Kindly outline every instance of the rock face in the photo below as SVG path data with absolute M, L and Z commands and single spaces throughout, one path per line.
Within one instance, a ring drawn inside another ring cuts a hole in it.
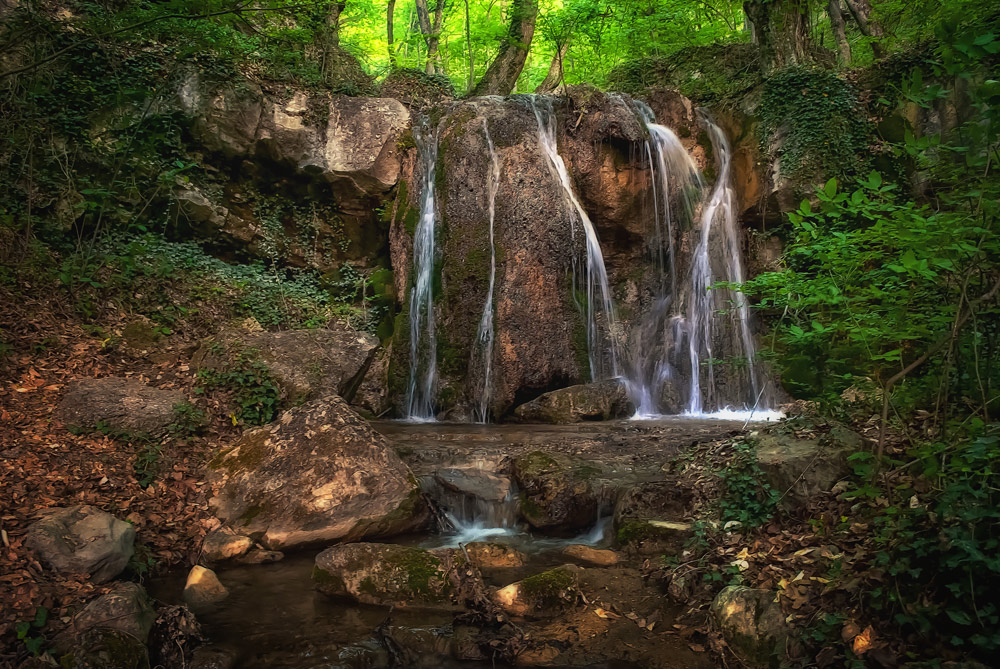
M 577 463 L 566 458 L 536 451 L 514 459 L 514 475 L 521 491 L 521 514 L 533 528 L 545 530 L 555 528 L 567 529 L 588 527 L 596 522 L 600 493 L 594 484 L 594 477 L 599 473 L 593 465 Z
M 401 166 L 399 140 L 410 122 L 410 114 L 399 101 L 387 98 L 354 97 L 299 91 L 282 96 L 269 95 L 253 82 L 218 88 L 190 75 L 178 90 L 179 107 L 191 118 L 191 135 L 198 148 L 218 162 L 225 185 L 214 183 L 184 186 L 175 195 L 175 210 L 195 235 L 223 246 L 267 258 L 276 253 L 295 266 L 311 266 L 323 271 L 335 269 L 343 262 L 370 267 L 385 252 L 385 229 L 373 212 L 398 179 Z M 298 208 L 281 203 L 307 198 L 310 206 Z
M 354 543 L 334 546 L 317 555 L 313 576 L 314 586 L 324 594 L 348 598 L 361 603 L 385 606 L 455 609 L 460 608 L 455 586 L 449 576 L 449 571 L 455 564 L 455 553 L 449 550 L 429 551 L 419 548 L 391 544 Z
M 775 428 L 759 436 L 757 447 L 757 462 L 772 487 L 784 496 L 783 503 L 793 507 L 806 506 L 819 494 L 828 493 L 839 480 L 850 473 L 847 457 L 863 447 L 864 441 L 860 435 L 841 426 L 834 426 L 827 434 L 815 439 L 803 439 L 781 433 Z
M 531 401 L 516 408 L 514 414 L 518 419 L 530 422 L 559 423 L 572 423 L 590 420 L 605 420 L 631 415 L 633 410 L 623 386 L 616 379 L 596 383 L 579 385 L 548 392 Z
M 69 573 L 89 574 L 94 582 L 102 583 L 114 578 L 125 568 L 134 551 L 135 530 L 132 525 L 94 507 L 85 505 L 55 510 L 28 528 L 27 544 L 42 561 L 57 571 Z
M 101 423 L 116 431 L 136 434 L 140 433 L 155 434 L 163 432 L 175 419 L 174 407 L 185 400 L 184 394 L 176 390 L 163 390 L 150 387 L 138 380 L 115 377 L 79 379 L 70 384 L 56 412 L 57 419 L 69 426 L 92 428 Z
M 217 369 L 230 367 L 239 356 L 248 354 L 266 366 L 281 391 L 286 405 L 335 394 L 350 402 L 373 360 L 378 347 L 378 340 L 372 335 L 342 327 L 332 329 L 327 328 L 270 332 L 252 332 L 224 334 L 203 344 L 192 360 L 196 366 Z
M 527 99 L 475 98 L 452 105 L 437 126 L 439 145 L 436 194 L 439 203 L 437 244 L 442 256 L 440 294 L 436 294 L 439 382 L 436 404 L 441 411 L 477 401 L 484 383 L 485 365 L 475 339 L 488 291 L 490 267 L 488 175 L 490 159 L 487 129 L 501 165 L 494 219 L 496 266 L 491 414 L 501 417 L 515 404 L 546 391 L 587 380 L 589 374 L 583 316 L 576 303 L 572 280 L 574 265 L 579 275 L 585 240 L 575 211 L 567 202 L 538 140 L 538 123 Z M 579 191 L 593 198 L 586 203 L 608 255 L 614 257 L 612 281 L 637 270 L 635 260 L 642 257 L 642 244 L 635 245 L 636 208 L 643 206 L 641 194 L 650 182 L 641 151 L 644 132 L 627 100 L 594 93 L 585 104 L 582 100 L 560 101 L 556 108 L 561 142 Z M 405 189 L 400 189 L 393 207 L 390 243 L 398 296 L 406 298 L 408 268 L 412 267 L 412 236 L 419 207 L 423 174 L 414 148 L 404 162 Z M 397 321 L 389 385 L 397 399 L 405 393 L 409 359 L 408 313 L 404 298 L 404 310 Z
M 222 453 L 210 464 L 219 493 L 209 502 L 217 516 L 232 527 L 262 542 L 267 548 L 276 549 L 400 533 L 418 527 L 425 519 L 419 488 L 414 477 L 383 438 L 336 396 L 330 396 L 284 412 L 275 424 L 246 433 L 235 445 Z
M 493 596 L 494 601 L 509 614 L 523 617 L 544 618 L 555 616 L 576 604 L 578 593 L 578 575 L 581 569 L 573 565 L 565 565 L 527 578 L 500 589 Z
M 730 585 L 718 594 L 712 605 L 711 610 L 727 643 L 739 659 L 749 667 L 770 668 L 785 666 L 786 648 L 790 637 L 784 616 L 773 592 Z

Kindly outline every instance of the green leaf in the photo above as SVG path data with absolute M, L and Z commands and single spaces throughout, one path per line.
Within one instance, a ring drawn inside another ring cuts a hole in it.
M 836 178 L 830 178 L 826 183 L 823 188 L 824 193 L 831 198 L 835 196 L 837 192 L 838 183 Z
M 946 612 L 949 618 L 956 623 L 962 625 L 971 625 L 973 621 L 970 615 L 966 611 L 953 609 L 948 609 Z

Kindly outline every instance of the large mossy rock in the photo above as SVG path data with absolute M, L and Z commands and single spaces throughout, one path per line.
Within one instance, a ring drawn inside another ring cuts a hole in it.
M 416 479 L 384 439 L 338 397 L 330 396 L 284 412 L 275 424 L 248 432 L 233 446 L 220 453 L 210 464 L 217 493 L 210 503 L 217 516 L 234 529 L 262 542 L 267 548 L 277 549 L 396 534 L 415 529 L 426 520 L 426 512 Z
M 58 572 L 90 575 L 93 582 L 100 583 L 113 579 L 126 567 L 134 552 L 135 530 L 132 525 L 92 506 L 83 505 L 46 511 L 47 515 L 30 526 L 27 535 L 27 545 L 43 562 Z
M 593 525 L 596 521 L 603 490 L 594 481 L 601 472 L 592 464 L 574 460 L 563 456 L 534 451 L 514 459 L 514 477 L 520 489 L 520 507 L 522 516 L 532 527 L 542 530 L 567 530 L 584 528 Z
M 744 665 L 755 668 L 772 669 L 787 665 L 787 647 L 791 637 L 785 618 L 774 592 L 737 586 L 729 586 L 720 592 L 712 603 L 711 611 L 729 647 Z
M 56 411 L 55 417 L 69 427 L 92 428 L 101 425 L 117 432 L 136 434 L 161 434 L 175 419 L 175 407 L 186 400 L 182 391 L 154 388 L 138 380 L 118 377 L 81 379 L 71 382 Z
M 461 608 L 455 583 L 449 573 L 456 565 L 465 564 L 460 552 L 449 549 L 431 551 L 416 547 L 373 543 L 352 543 L 334 546 L 323 551 L 317 556 L 313 573 L 313 581 L 316 589 L 328 595 L 347 598 L 360 603 L 383 606 L 455 609 Z
M 514 412 L 515 417 L 523 421 L 561 424 L 626 417 L 632 413 L 632 408 L 624 388 L 616 379 L 597 383 L 578 385 L 545 393 L 531 401 L 517 407 Z
M 289 405 L 337 393 L 349 403 L 361 383 L 378 350 L 378 340 L 372 335 L 340 326 L 336 327 L 272 332 L 226 332 L 204 343 L 193 358 L 193 364 L 198 367 L 220 370 L 233 368 L 241 364 L 241 358 L 249 358 L 266 366 L 282 394 L 283 403 Z
M 862 449 L 865 442 L 860 435 L 842 426 L 834 425 L 828 431 L 809 438 L 797 437 L 781 426 L 769 429 L 758 437 L 756 451 L 757 462 L 771 486 L 783 496 L 783 504 L 795 507 L 808 506 L 819 495 L 830 492 L 836 483 L 851 472 L 847 458 L 853 453 Z

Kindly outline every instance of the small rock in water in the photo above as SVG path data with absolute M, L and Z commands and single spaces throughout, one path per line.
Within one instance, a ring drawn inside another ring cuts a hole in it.
M 493 596 L 495 603 L 511 615 L 535 618 L 546 618 L 555 616 L 574 605 L 578 596 L 578 574 L 582 568 L 567 564 L 521 580 L 498 590 Z
M 435 480 L 446 489 L 472 497 L 494 502 L 503 502 L 511 492 L 511 483 L 509 479 L 499 477 L 483 470 L 472 468 L 445 468 L 434 473 Z
M 251 565 L 268 564 L 279 561 L 284 558 L 284 553 L 277 551 L 272 551 L 256 548 L 254 548 L 244 555 L 235 560 L 238 564 Z
M 471 542 L 465 548 L 471 562 L 477 567 L 483 569 L 518 567 L 524 566 L 527 562 L 527 556 L 510 546 L 503 544 L 487 542 Z
M 563 554 L 571 558 L 599 566 L 611 566 L 617 564 L 619 560 L 618 555 L 613 550 L 603 549 L 596 549 L 592 547 L 580 544 L 576 544 L 565 547 Z
M 197 565 L 191 569 L 186 582 L 183 594 L 185 601 L 193 608 L 201 608 L 223 600 L 229 595 L 228 590 L 222 585 L 214 571 Z

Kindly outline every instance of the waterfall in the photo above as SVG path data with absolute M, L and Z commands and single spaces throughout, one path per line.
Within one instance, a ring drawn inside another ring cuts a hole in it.
M 423 171 L 423 180 L 419 216 L 413 240 L 413 284 L 410 294 L 409 314 L 410 336 L 410 372 L 407 401 L 407 419 L 413 421 L 431 421 L 435 419 L 433 391 L 436 379 L 436 342 L 433 297 L 433 275 L 435 260 L 435 184 L 438 143 L 437 132 L 422 125 L 414 125 L 413 133 Z
M 483 381 L 476 418 L 480 422 L 487 423 L 491 393 L 491 377 L 494 340 L 494 299 L 496 268 L 496 257 L 494 232 L 496 196 L 498 192 L 501 168 L 499 157 L 495 149 L 486 120 L 483 119 L 483 129 L 489 152 L 490 159 L 487 186 L 490 256 L 490 268 L 488 290 L 477 334 L 477 342 L 481 348 L 483 360 Z
M 571 221 L 570 234 L 575 242 L 576 219 L 578 219 L 585 235 L 586 253 L 586 263 L 584 275 L 586 301 L 585 310 L 585 324 L 591 380 L 603 378 L 603 359 L 598 321 L 598 308 L 603 312 L 607 327 L 610 346 L 611 376 L 618 376 L 618 356 L 617 352 L 615 314 L 602 251 L 600 246 L 595 227 L 575 194 L 566 165 L 558 152 L 556 134 L 556 119 L 551 99 L 533 95 L 529 97 L 538 125 L 539 143 L 546 158 L 551 172 L 560 187 L 564 203 L 576 213 L 575 219 Z
M 649 138 L 645 143 L 645 152 L 652 178 L 653 222 L 649 243 L 659 276 L 653 301 L 633 331 L 625 381 L 625 386 L 636 409 L 636 418 L 652 417 L 662 414 L 659 399 L 660 387 L 676 378 L 676 373 L 666 357 L 676 324 L 676 316 L 670 312 L 677 303 L 677 274 L 675 224 L 680 213 L 684 215 L 684 223 L 692 220 L 703 185 L 698 169 L 674 132 L 656 123 L 653 111 L 644 103 L 635 100 L 634 105 L 649 134 Z M 681 212 L 673 211 L 678 200 L 684 205 Z
M 730 296 L 735 308 L 736 320 L 742 352 L 746 361 L 751 393 L 745 397 L 744 409 L 755 410 L 763 398 L 761 384 L 755 361 L 756 351 L 750 327 L 750 312 L 745 296 L 739 291 L 710 289 L 717 278 L 713 276 L 710 254 L 713 227 L 717 226 L 721 242 L 725 275 L 717 279 L 740 284 L 744 279 L 740 253 L 735 192 L 731 183 L 731 149 L 725 134 L 707 114 L 701 114 L 701 118 L 709 133 L 717 166 L 717 180 L 701 213 L 699 241 L 693 256 L 690 279 L 690 299 L 687 312 L 687 344 L 691 373 L 686 413 L 696 415 L 704 414 L 705 400 L 701 386 L 700 370 L 702 359 L 712 360 L 713 329 L 718 319 L 716 312 L 725 309 L 724 297 Z M 715 388 L 714 370 L 709 363 L 707 373 L 710 390 Z
M 682 391 L 685 370 L 688 374 L 684 414 L 704 416 L 707 410 L 723 418 L 740 415 L 721 404 L 714 371 L 713 344 L 718 336 L 733 331 L 739 334 L 728 352 L 746 359 L 747 383 L 740 383 L 740 409 L 764 418 L 771 398 L 764 396 L 764 384 L 754 359 L 756 352 L 750 325 L 749 305 L 741 292 L 711 287 L 718 281 L 741 283 L 744 279 L 740 252 L 737 203 L 731 180 L 731 149 L 723 131 L 705 114 L 699 115 L 710 136 L 717 167 L 717 179 L 711 189 L 707 189 L 693 161 L 672 130 L 656 123 L 652 109 L 638 101 L 635 106 L 650 135 L 644 148 L 652 176 L 653 219 L 650 237 L 651 250 L 659 275 L 653 300 L 631 333 L 625 385 L 636 408 L 635 419 L 661 416 L 660 393 L 667 383 Z M 679 283 L 677 253 L 683 229 L 694 222 L 697 239 L 686 284 Z

